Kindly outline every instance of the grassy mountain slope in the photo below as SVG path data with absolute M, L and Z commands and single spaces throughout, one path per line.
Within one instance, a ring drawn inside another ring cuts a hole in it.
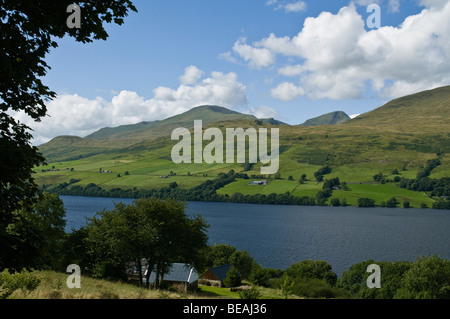
M 335 111 L 337 112 L 332 112 L 313 118 L 306 121 L 301 125 L 305 126 L 309 126 L 326 125 L 331 125 L 340 124 L 350 120 L 350 118 L 345 112 L 339 111 Z
M 67 137 L 68 136 L 57 137 L 39 147 L 49 161 L 63 161 L 79 159 L 107 152 L 112 150 L 124 148 L 149 140 L 153 140 L 161 137 L 170 136 L 172 131 L 176 128 L 181 127 L 192 129 L 195 120 L 203 120 L 203 126 L 220 121 L 235 121 L 240 120 L 253 121 L 258 120 L 252 115 L 244 114 L 233 111 L 223 107 L 207 105 L 196 107 L 184 113 L 160 121 L 142 122 L 137 124 L 127 125 L 111 128 L 103 128 L 83 138 L 73 136 Z M 272 118 L 267 119 L 259 119 L 263 123 L 267 123 L 279 125 L 285 124 Z
M 376 127 L 380 125 L 386 129 L 410 132 L 416 134 L 450 132 L 449 114 L 450 108 L 450 86 L 447 86 L 421 92 L 392 100 L 383 106 L 372 111 L 361 115 L 345 124 L 351 126 Z
M 257 187 L 248 185 L 248 180 L 238 180 L 217 191 L 223 194 L 283 193 L 287 191 L 296 196 L 314 196 L 322 187 L 322 183 L 315 181 L 314 172 L 327 163 L 333 171 L 324 178 L 338 177 L 349 184 L 351 191 L 334 191 L 333 196 L 355 204 L 358 197 L 371 197 L 378 201 L 386 200 L 395 195 L 401 199 L 410 200 L 414 208 L 423 203 L 430 205 L 433 201 L 424 194 L 399 188 L 396 184 L 374 184 L 373 176 L 381 172 L 387 179 L 393 179 L 392 170 L 397 169 L 400 177 L 414 178 L 422 165 L 440 155 L 441 164 L 431 172 L 431 177 L 450 176 L 450 119 L 447 112 L 450 108 L 450 86 L 394 100 L 379 108 L 340 125 L 303 126 L 274 125 L 269 122 L 256 121 L 254 117 L 215 107 L 197 108 L 185 113 L 154 124 L 153 128 L 141 129 L 140 125 L 135 126 L 137 132 L 125 137 L 114 131 L 88 138 L 58 137 L 39 148 L 51 163 L 46 170 L 55 165 L 55 170 L 44 171 L 37 167 L 36 180 L 39 184 L 55 185 L 73 180 L 75 185 L 94 183 L 105 189 L 121 188 L 126 189 L 133 188 L 152 189 L 166 187 L 174 181 L 182 188 L 189 189 L 232 169 L 238 172 L 259 175 L 261 163 L 248 167 L 238 163 L 208 164 L 174 164 L 171 159 L 171 149 L 178 142 L 170 140 L 170 132 L 176 127 L 192 128 L 194 119 L 202 119 L 204 128 L 217 127 L 224 131 L 225 127 L 260 128 L 278 127 L 280 131 L 280 169 L 281 179 L 274 180 L 266 186 Z M 306 184 L 297 184 L 301 174 L 307 174 Z M 100 169 L 113 171 L 107 174 L 100 173 Z M 164 179 L 171 171 L 176 174 Z M 153 130 L 159 125 L 158 134 Z M 63 160 L 71 156 L 71 161 Z M 205 147 L 210 141 L 204 141 Z M 287 180 L 290 175 L 293 180 Z

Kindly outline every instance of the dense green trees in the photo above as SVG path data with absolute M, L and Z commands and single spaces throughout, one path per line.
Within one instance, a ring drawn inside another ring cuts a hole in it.
M 373 199 L 365 198 L 359 198 L 358 201 L 358 207 L 375 207 L 375 201 Z
M 199 251 L 206 247 L 207 241 L 206 230 L 208 226 L 201 216 L 188 217 L 185 213 L 185 204 L 170 198 L 164 201 L 156 199 L 139 199 L 129 206 L 118 202 L 113 210 L 100 212 L 90 220 L 86 228 L 87 234 L 86 238 L 88 253 L 94 257 L 94 266 L 93 273 L 100 274 L 106 263 L 113 269 L 124 270 L 127 262 L 136 262 L 140 273 L 141 285 L 143 278 L 141 261 L 145 259 L 148 264 L 148 268 L 156 273 L 156 287 L 160 281 L 169 270 L 172 263 L 177 262 L 183 262 L 198 266 L 200 260 Z M 145 282 L 149 283 L 149 271 Z
M 354 298 L 371 299 L 433 299 L 450 298 L 450 261 L 442 259 L 433 255 L 434 256 L 421 257 L 415 262 L 376 262 L 372 260 L 363 261 L 352 266 L 346 271 L 342 275 L 337 282 L 337 287 L 348 291 Z M 366 282 L 369 274 L 366 267 L 371 264 L 376 264 L 380 266 L 381 272 L 381 288 L 368 288 Z
M 2 0 L 0 5 L 0 173 L 0 248 L 2 252 L 0 259 L 0 269 L 7 267 L 15 269 L 36 264 L 46 248 L 38 252 L 43 229 L 34 226 L 30 216 L 34 218 L 37 213 L 32 211 L 37 208 L 32 206 L 39 201 L 38 188 L 32 175 L 34 167 L 45 164 L 45 159 L 35 146 L 31 145 L 32 134 L 30 128 L 15 118 L 15 112 L 22 112 L 34 121 L 39 122 L 47 113 L 46 102 L 56 97 L 55 93 L 41 82 L 50 67 L 45 61 L 45 57 L 50 50 L 57 47 L 57 41 L 65 36 L 72 37 L 76 42 L 86 43 L 101 39 L 106 40 L 108 36 L 103 24 L 104 22 L 122 24 L 129 11 L 137 11 L 130 0 L 79 1 L 78 3 L 82 9 L 82 28 L 69 28 L 66 23 L 68 17 L 67 7 L 74 2 L 70 0 L 42 0 L 38 1 L 30 0 L 17 1 L 13 0 Z
M 283 277 L 279 280 L 280 284 L 280 287 L 286 296 L 292 293 L 302 297 L 313 298 L 346 298 L 348 295 L 345 291 L 335 287 L 337 276 L 332 270 L 331 265 L 322 260 L 304 260 L 291 265 L 283 273 Z
M 158 198 L 162 199 L 169 198 L 174 198 L 184 201 L 204 201 L 227 202 L 242 203 L 265 204 L 296 205 L 307 205 L 311 206 L 317 204 L 314 198 L 307 196 L 300 197 L 294 196 L 287 192 L 283 194 L 279 194 L 273 193 L 268 195 L 264 194 L 246 195 L 238 193 L 231 196 L 219 194 L 216 191 L 239 178 L 243 178 L 242 174 L 236 173 L 231 169 L 228 173 L 220 173 L 216 179 L 206 181 L 200 185 L 189 189 L 180 188 L 175 182 L 164 188 L 147 190 L 134 188 L 132 189 L 125 189 L 115 188 L 110 190 L 106 190 L 93 183 L 88 184 L 84 187 L 79 185 L 72 185 L 69 183 L 62 183 L 55 187 L 48 187 L 44 185 L 43 190 L 57 193 L 61 195 L 86 196 L 101 197 L 128 198 Z
M 65 211 L 62 200 L 57 195 L 44 193 L 33 206 L 16 210 L 11 214 L 12 218 L 11 222 L 3 229 L 1 238 L 5 241 L 0 242 L 0 270 L 6 269 L 19 271 L 23 268 L 36 268 L 57 267 L 59 262 L 58 253 L 60 252 L 63 239 L 65 235 Z

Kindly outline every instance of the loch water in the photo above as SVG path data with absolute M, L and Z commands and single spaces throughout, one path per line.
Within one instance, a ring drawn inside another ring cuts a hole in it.
M 435 255 L 445 259 L 450 259 L 450 211 L 429 209 L 335 207 L 321 206 L 296 206 L 245 204 L 206 202 L 187 202 L 187 213 L 191 215 L 200 214 L 210 226 L 208 230 L 209 244 L 229 244 L 240 250 L 246 250 L 262 266 L 283 269 L 296 262 L 307 259 L 327 261 L 332 267 L 334 272 L 339 276 L 352 265 L 365 260 L 384 261 L 415 261 L 421 256 Z M 66 232 L 86 225 L 86 217 L 90 218 L 104 209 L 112 209 L 115 202 L 133 203 L 133 199 L 64 196 L 60 196 L 66 208 Z

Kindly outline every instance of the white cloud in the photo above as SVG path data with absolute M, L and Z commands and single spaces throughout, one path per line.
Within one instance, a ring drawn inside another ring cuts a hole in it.
M 421 5 L 426 7 L 429 8 L 435 8 L 439 9 L 445 6 L 448 2 L 448 0 L 421 0 L 420 3 Z
M 265 106 L 260 106 L 256 107 L 253 107 L 249 108 L 249 110 L 243 113 L 251 114 L 258 118 L 262 119 L 265 118 L 278 118 L 279 115 L 277 111 L 269 107 Z
M 180 75 L 180 80 L 181 84 L 187 85 L 196 83 L 203 75 L 203 71 L 192 65 L 186 68 L 185 69 L 185 74 L 181 76 Z
M 277 57 L 288 57 L 290 61 L 278 70 L 279 74 L 292 77 L 297 75 L 299 84 L 285 82 L 272 90 L 272 96 L 284 101 L 301 96 L 303 92 L 309 97 L 316 99 L 326 98 L 335 99 L 358 98 L 366 90 L 368 85 L 383 98 L 393 98 L 423 90 L 450 84 L 450 10 L 450 1 L 443 2 L 435 0 L 423 0 L 421 4 L 429 6 L 418 14 L 407 17 L 398 27 L 387 26 L 377 29 L 365 30 L 365 18 L 359 15 L 354 4 L 341 8 L 338 13 L 322 12 L 319 16 L 306 18 L 303 27 L 294 37 L 278 37 L 273 34 L 256 42 L 252 46 L 245 44 L 246 51 L 259 50 L 268 50 L 265 55 L 272 57 L 259 64 L 261 68 L 274 65 Z M 250 64 L 256 63 L 252 57 L 240 55 Z M 395 1 L 391 1 L 392 10 L 397 9 Z M 362 0 L 358 4 L 366 3 Z
M 302 65 L 289 65 L 282 68 L 278 69 L 278 73 L 285 76 L 291 77 L 300 75 L 303 73 L 304 69 Z
M 62 94 L 53 100 L 47 103 L 48 115 L 39 122 L 35 122 L 22 112 L 14 114 L 14 117 L 33 129 L 34 145 L 40 145 L 59 135 L 70 135 L 85 136 L 103 127 L 112 127 L 146 121 L 160 120 L 186 111 L 194 107 L 207 104 L 218 105 L 230 108 L 246 107 L 248 103 L 245 86 L 239 83 L 236 73 L 212 72 L 210 76 L 201 80 L 197 77 L 202 71 L 194 67 L 188 67 L 181 82 L 188 83 L 197 80 L 195 84 L 181 84 L 178 88 L 158 87 L 153 90 L 154 95 L 151 99 L 146 99 L 135 92 L 124 90 L 118 93 L 109 101 L 99 97 L 91 100 L 75 94 Z
M 289 3 L 284 6 L 285 11 L 288 12 L 297 12 L 306 11 L 307 7 L 307 5 L 305 2 L 301 1 L 298 1 L 294 3 Z
M 388 11 L 391 12 L 399 12 L 400 6 L 400 0 L 389 0 L 388 5 Z
M 227 52 L 221 53 L 220 53 L 218 57 L 219 59 L 227 61 L 233 63 L 237 64 L 238 62 L 236 58 L 234 57 L 230 51 Z
M 274 53 L 272 53 L 269 49 L 265 48 L 259 48 L 253 47 L 247 44 L 246 44 L 246 38 L 242 38 L 235 42 L 233 47 L 233 51 L 240 55 L 245 61 L 249 63 L 252 68 L 256 68 L 258 69 L 262 67 L 266 67 L 274 63 L 275 57 Z
M 271 90 L 271 94 L 273 97 L 283 101 L 291 101 L 305 94 L 303 88 L 295 86 L 293 83 L 288 82 L 284 82 L 280 84 L 275 88 Z
M 274 10 L 284 10 L 286 13 L 295 12 L 307 11 L 307 6 L 306 2 L 303 1 L 289 2 L 278 0 L 268 0 L 265 5 L 274 6 Z

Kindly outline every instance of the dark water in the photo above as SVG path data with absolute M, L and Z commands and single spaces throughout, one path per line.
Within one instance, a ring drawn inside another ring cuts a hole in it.
M 247 250 L 261 266 L 284 269 L 296 262 L 307 259 L 324 260 L 331 264 L 335 273 L 339 276 L 352 265 L 365 260 L 372 259 L 376 261 L 415 261 L 419 256 L 435 254 L 444 259 L 450 259 L 450 212 L 430 209 L 331 207 L 290 206 L 195 202 L 188 202 L 187 213 L 202 215 L 210 225 L 208 233 L 210 244 L 220 243 L 229 244 L 240 250 Z M 61 196 L 66 208 L 67 231 L 84 226 L 86 222 L 85 217 L 92 217 L 96 212 L 114 207 L 114 202 L 132 203 L 133 199 L 120 199 Z

